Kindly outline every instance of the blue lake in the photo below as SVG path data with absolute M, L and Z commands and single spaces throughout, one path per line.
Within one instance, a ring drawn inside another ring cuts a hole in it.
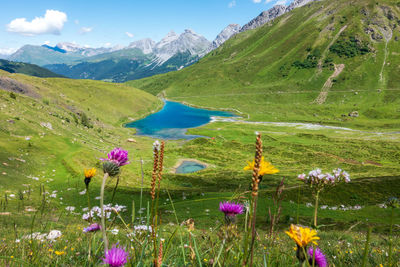
M 211 117 L 215 116 L 224 117 L 234 117 L 235 115 L 229 112 L 208 110 L 190 107 L 176 102 L 166 101 L 163 109 L 140 120 L 126 124 L 125 126 L 129 128 L 137 128 L 137 135 L 149 136 L 154 138 L 167 139 L 193 139 L 201 136 L 191 135 L 187 135 L 186 132 L 188 128 L 194 128 L 208 123 L 211 121 Z

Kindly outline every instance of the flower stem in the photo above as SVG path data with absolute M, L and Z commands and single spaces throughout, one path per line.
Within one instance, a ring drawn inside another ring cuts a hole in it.
M 317 225 L 317 219 L 318 207 L 319 195 L 320 191 L 317 191 L 315 198 L 315 202 L 314 217 L 314 226 L 316 229 Z
M 103 234 L 103 238 L 105 253 L 109 252 L 108 251 L 108 241 L 106 233 L 105 221 L 104 202 L 104 191 L 106 179 L 110 176 L 109 175 L 108 173 L 105 173 L 103 178 L 102 183 L 100 195 L 100 200 L 101 216 L 101 229 Z
M 86 187 L 86 192 L 88 204 L 89 216 L 89 222 L 92 223 L 91 207 L 90 201 L 89 188 L 89 184 L 87 184 Z
M 365 267 L 367 263 L 368 252 L 369 250 L 370 236 L 372 231 L 372 227 L 370 226 L 368 229 L 366 244 L 365 245 L 363 258 L 362 263 L 362 267 Z
M 390 267 L 392 266 L 391 262 L 392 254 L 392 237 L 393 227 L 394 211 L 394 207 L 392 207 L 391 210 L 391 214 L 390 227 L 389 240 L 389 244 L 388 261 L 388 266 Z

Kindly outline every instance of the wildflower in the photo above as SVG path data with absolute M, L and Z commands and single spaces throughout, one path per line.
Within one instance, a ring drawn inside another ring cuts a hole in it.
M 106 252 L 105 257 L 103 260 L 104 265 L 105 264 L 107 264 L 111 267 L 119 267 L 124 265 L 127 263 L 128 253 L 122 248 L 118 248 L 114 245 L 111 249 Z
M 284 232 L 289 235 L 289 237 L 295 241 L 298 246 L 303 247 L 301 248 L 305 247 L 310 243 L 314 243 L 312 244 L 318 245 L 315 240 L 319 240 L 320 239 L 317 235 L 316 231 L 306 227 L 297 226 L 292 224 L 289 229 L 291 230 Z
M 97 231 L 101 229 L 101 226 L 97 223 L 93 223 L 95 224 L 91 224 L 90 226 L 83 229 L 83 232 L 87 233 L 88 232 L 93 232 Z
M 65 253 L 64 251 L 55 251 L 55 254 L 59 256 L 62 255 L 66 254 Z
M 73 206 L 68 206 L 65 208 L 66 210 L 71 212 L 75 210 L 75 207 Z
M 96 169 L 94 168 L 90 168 L 92 169 L 85 169 L 84 172 L 85 177 L 84 182 L 86 185 L 87 186 L 88 186 L 90 182 L 92 177 L 94 177 L 96 173 Z
M 259 170 L 258 175 L 261 176 L 268 174 L 274 174 L 278 172 L 280 171 L 270 163 L 271 162 L 265 161 L 264 157 L 262 157 Z M 248 165 L 244 167 L 244 170 L 249 170 L 253 171 L 255 163 L 255 160 L 251 161 L 253 162 L 248 162 Z
M 123 166 L 129 164 L 128 157 L 128 151 L 124 150 L 120 148 L 116 148 L 107 154 L 108 159 L 101 159 L 105 161 L 110 161 L 114 163 L 118 166 Z
M 62 234 L 61 231 L 57 230 L 51 230 L 47 236 L 46 238 L 50 240 L 54 240 L 60 237 L 61 237 Z
M 227 223 L 227 224 L 234 223 L 236 220 L 236 215 L 238 214 L 242 214 L 243 212 L 243 205 L 238 203 L 233 202 L 229 202 L 225 201 L 226 202 L 220 202 L 220 206 L 219 207 L 220 211 L 224 213 L 225 215 L 225 219 Z
M 309 261 L 311 265 L 313 261 L 313 257 L 314 257 L 316 266 L 321 267 L 327 267 L 328 265 L 326 257 L 318 247 L 316 248 L 315 249 L 315 253 L 312 247 L 311 246 L 308 250 Z
M 115 176 L 118 175 L 120 171 L 120 167 L 129 164 L 128 157 L 128 152 L 120 148 L 116 148 L 107 154 L 107 159 L 102 158 L 101 160 L 106 162 L 103 163 L 103 169 L 104 173 L 108 173 L 110 177 L 111 176 Z

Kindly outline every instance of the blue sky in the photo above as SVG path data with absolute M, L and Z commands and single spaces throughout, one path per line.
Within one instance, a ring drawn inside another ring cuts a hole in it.
M 40 45 L 46 43 L 50 45 L 55 45 L 60 42 L 72 42 L 93 47 L 121 45 L 126 45 L 133 41 L 148 38 L 158 41 L 172 29 L 178 34 L 189 28 L 211 40 L 213 40 L 220 31 L 230 23 L 236 23 L 242 26 L 263 11 L 269 9 L 275 4 L 290 3 L 291 0 L 171 0 L 155 0 L 151 1 L 141 0 L 65 0 L 61 1 L 53 0 L 14 0 L 2 5 L 0 20 L 0 53 L 14 50 L 26 44 Z

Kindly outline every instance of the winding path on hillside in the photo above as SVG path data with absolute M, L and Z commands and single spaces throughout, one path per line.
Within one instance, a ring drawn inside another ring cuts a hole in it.
M 333 79 L 340 75 L 340 73 L 344 70 L 345 66 L 344 64 L 335 65 L 335 70 L 333 74 L 329 77 L 323 86 L 321 91 L 317 98 L 313 101 L 313 103 L 322 104 L 326 101 L 328 93 L 333 84 L 332 81 Z
M 322 72 L 322 69 L 323 63 L 330 48 L 337 40 L 341 34 L 347 27 L 347 25 L 344 25 L 334 37 L 332 40 L 323 52 L 321 57 L 318 62 L 318 66 L 317 73 L 318 74 Z

